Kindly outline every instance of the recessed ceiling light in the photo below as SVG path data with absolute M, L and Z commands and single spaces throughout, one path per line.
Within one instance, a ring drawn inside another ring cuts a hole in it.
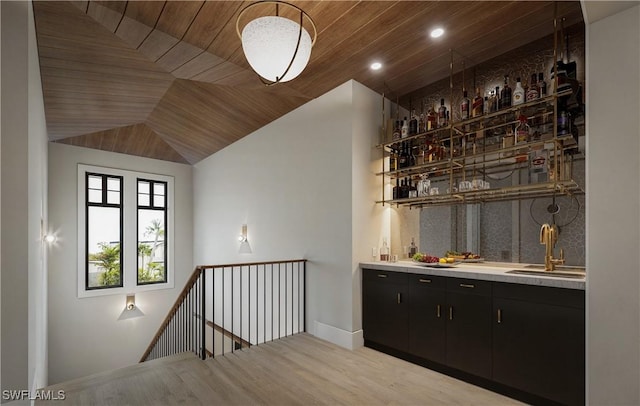
M 380 70 L 382 68 L 382 64 L 379 62 L 375 62 L 371 64 L 370 67 L 373 70 Z
M 444 33 L 444 29 L 440 28 L 435 28 L 437 29 L 432 30 L 430 34 L 431 37 L 433 38 L 437 38 L 443 35 Z

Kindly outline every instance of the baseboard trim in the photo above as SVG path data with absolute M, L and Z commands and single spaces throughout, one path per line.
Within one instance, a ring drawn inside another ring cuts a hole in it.
M 335 344 L 347 349 L 352 350 L 364 346 L 363 332 L 361 329 L 354 332 L 348 331 L 316 321 L 314 321 L 314 329 L 312 334 L 317 337 Z

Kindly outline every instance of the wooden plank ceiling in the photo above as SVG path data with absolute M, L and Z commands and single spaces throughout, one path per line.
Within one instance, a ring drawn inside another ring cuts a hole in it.
M 318 38 L 306 70 L 294 81 L 266 88 L 250 69 L 244 57 L 235 29 L 238 14 L 250 1 L 35 1 L 34 8 L 48 132 L 51 141 L 177 162 L 193 164 L 350 79 L 354 79 L 378 92 L 401 97 L 448 75 L 450 48 L 480 63 L 553 32 L 554 3 L 550 1 L 444 1 L 293 1 L 313 18 L 318 29 Z M 582 20 L 579 1 L 556 3 L 568 26 Z M 428 31 L 436 25 L 444 27 L 448 31 L 440 40 L 429 39 Z M 382 61 L 384 69 L 374 72 L 368 68 L 373 60 Z M 253 11 L 245 17 L 249 20 L 260 10 Z

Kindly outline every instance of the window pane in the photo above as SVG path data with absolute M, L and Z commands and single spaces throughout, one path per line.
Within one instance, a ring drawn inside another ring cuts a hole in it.
M 90 176 L 92 175 L 88 176 L 88 188 L 91 189 L 96 189 L 101 190 L 102 188 L 102 177 L 96 176 Z
M 166 230 L 164 221 L 165 211 L 140 209 L 138 212 L 138 283 L 140 284 L 166 281 L 165 234 Z
M 108 191 L 107 194 L 107 203 L 112 204 L 119 204 L 120 202 L 120 192 L 114 191 Z
M 119 191 L 120 189 L 120 179 L 116 178 L 107 178 L 107 189 L 113 191 Z
M 150 192 L 150 187 L 149 182 L 143 181 L 138 181 L 138 193 L 142 193 L 149 194 Z
M 157 195 L 165 195 L 165 185 L 162 183 L 154 183 L 154 194 Z
M 87 280 L 87 287 L 92 288 L 99 287 L 122 286 L 121 256 L 120 247 L 121 243 L 120 238 L 120 215 L 121 211 L 119 208 L 97 207 L 88 207 L 87 229 L 88 249 Z
M 165 205 L 165 198 L 164 196 L 154 195 L 154 207 L 164 207 Z
M 102 191 L 100 190 L 90 189 L 89 192 L 89 202 L 94 203 L 102 203 Z
M 149 206 L 150 204 L 150 199 L 149 195 L 145 194 L 139 194 L 138 197 L 138 205 L 141 206 Z

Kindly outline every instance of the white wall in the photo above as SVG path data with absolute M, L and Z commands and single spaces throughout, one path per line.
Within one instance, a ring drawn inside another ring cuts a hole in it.
M 28 149 L 28 197 L 28 235 L 29 245 L 28 264 L 29 294 L 28 298 L 29 310 L 29 389 L 34 390 L 47 385 L 47 275 L 48 261 L 47 256 L 48 244 L 42 242 L 42 235 L 48 233 L 48 201 L 47 197 L 48 151 L 48 142 L 36 35 L 32 4 L 28 1 L 28 108 L 29 114 L 28 130 L 29 134 Z
M 48 303 L 49 313 L 49 383 L 52 384 L 102 371 L 113 369 L 137 363 L 193 270 L 192 168 L 187 165 L 52 143 L 49 146 L 49 222 L 58 235 L 58 240 L 49 253 Z M 117 321 L 125 305 L 125 294 L 77 299 L 77 163 L 173 176 L 175 180 L 174 222 L 175 258 L 175 288 L 136 293 L 136 305 L 145 313 L 144 317 Z
M 380 96 L 354 82 L 348 82 L 315 99 L 195 165 L 194 174 L 195 264 L 212 264 L 305 258 L 309 260 L 307 267 L 307 331 L 347 346 L 357 343 L 360 326 L 359 293 L 357 262 L 371 258 L 371 247 L 377 244 L 380 235 L 369 236 L 371 216 L 378 212 L 371 196 L 370 181 L 351 171 L 362 170 L 373 177 L 369 161 L 372 153 L 371 137 L 377 137 L 377 124 L 380 120 Z M 248 237 L 253 254 L 239 254 L 237 237 L 242 224 L 248 224 Z M 354 236 L 362 241 L 362 247 L 354 243 Z
M 587 400 L 589 404 L 640 405 L 640 254 L 638 250 L 640 243 L 640 149 L 640 48 L 640 5 L 622 12 L 587 25 L 587 46 L 586 61 L 587 83 L 587 221 L 587 267 L 589 275 L 587 282 Z
M 40 231 L 41 222 L 46 222 L 46 133 L 33 16 L 30 2 L 2 2 L 2 58 L 2 118 L 1 161 L 2 215 L 1 262 L 2 355 L 1 373 L 3 389 L 27 390 L 46 384 L 46 305 L 44 301 L 46 297 L 46 257 Z

